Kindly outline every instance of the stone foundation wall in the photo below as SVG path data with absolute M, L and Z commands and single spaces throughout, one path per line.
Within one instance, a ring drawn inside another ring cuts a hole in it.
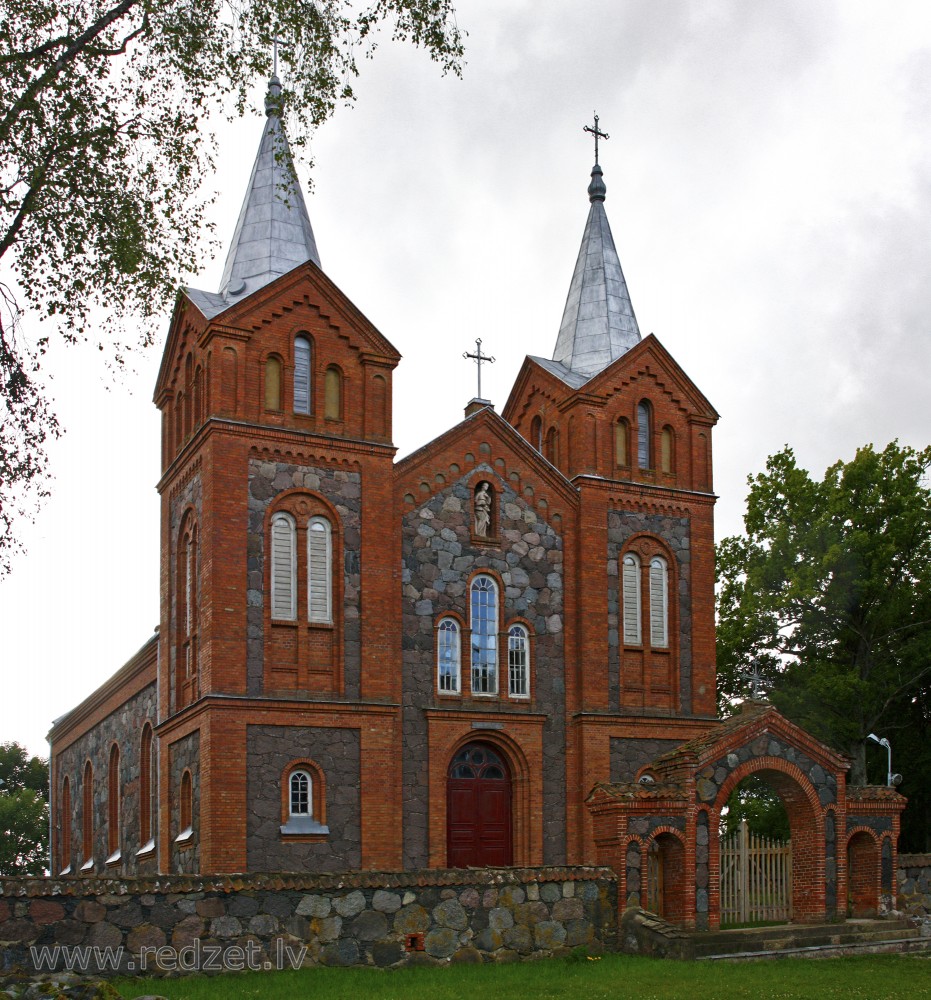
M 898 858 L 898 879 L 896 908 L 912 916 L 931 919 L 931 854 L 900 854 Z
M 436 870 L 398 873 L 362 873 L 325 876 L 269 875 L 199 877 L 185 876 L 121 880 L 41 880 L 13 879 L 0 881 L 0 970 L 37 971 L 38 949 L 45 949 L 46 961 L 63 966 L 63 948 L 98 949 L 90 953 L 90 974 L 216 971 L 250 968 L 272 969 L 297 965 L 392 966 L 457 962 L 502 962 L 559 955 L 581 945 L 594 954 L 616 947 L 617 879 L 609 868 L 557 867 L 537 869 Z M 101 949 L 109 949 L 110 969 L 98 968 Z

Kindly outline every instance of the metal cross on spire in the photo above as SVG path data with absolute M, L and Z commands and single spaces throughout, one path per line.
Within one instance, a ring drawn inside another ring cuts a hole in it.
M 595 162 L 597 165 L 599 161 L 598 148 L 598 141 L 600 137 L 607 140 L 611 137 L 609 135 L 599 130 L 599 116 L 594 112 L 594 127 L 588 126 L 583 126 L 583 131 L 590 133 L 594 136 L 595 146 Z
M 481 346 L 482 342 L 481 338 L 476 338 L 476 353 L 464 352 L 463 357 L 467 359 L 471 359 L 475 360 L 477 367 L 478 389 L 477 398 L 482 400 L 481 381 L 481 366 L 483 362 L 491 363 L 495 363 L 495 358 L 491 356 L 482 355 Z
M 763 677 L 760 668 L 759 660 L 753 660 L 751 663 L 751 669 L 748 674 L 750 685 L 751 699 L 755 701 L 761 700 L 762 692 Z

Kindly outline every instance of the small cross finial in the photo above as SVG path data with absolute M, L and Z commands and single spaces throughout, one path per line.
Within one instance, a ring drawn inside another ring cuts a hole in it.
M 758 659 L 751 661 L 751 669 L 748 674 L 750 685 L 751 696 L 752 700 L 757 701 L 761 699 L 762 692 L 763 678 Z
M 588 126 L 583 126 L 583 130 L 593 135 L 595 143 L 595 162 L 597 165 L 599 161 L 598 144 L 599 137 L 608 140 L 611 136 L 599 130 L 599 116 L 594 112 L 594 127 Z
M 475 360 L 477 367 L 478 390 L 477 395 L 477 399 L 482 399 L 481 382 L 481 366 L 483 362 L 491 363 L 495 363 L 495 358 L 491 356 L 482 355 L 481 346 L 482 342 L 481 338 L 476 338 L 476 353 L 464 352 L 463 357 L 467 359 L 471 359 Z

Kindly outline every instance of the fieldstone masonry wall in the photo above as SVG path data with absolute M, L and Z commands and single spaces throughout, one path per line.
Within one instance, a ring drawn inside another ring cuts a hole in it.
M 146 948 L 146 971 L 157 971 L 160 948 L 166 971 L 195 971 L 194 963 L 213 955 L 220 972 L 224 960 L 250 953 L 269 969 L 287 963 L 384 967 L 455 962 L 504 962 L 562 954 L 581 945 L 593 954 L 615 948 L 617 902 L 615 877 L 609 868 L 576 868 L 451 870 L 307 877 L 296 875 L 77 881 L 7 880 L 0 882 L 0 969 L 35 969 L 30 947 L 78 946 L 123 948 L 117 964 L 121 972 L 140 972 L 140 956 Z
M 169 791 L 170 817 L 169 825 L 172 872 L 194 872 L 199 870 L 200 864 L 200 732 L 196 731 L 168 746 L 169 759 L 170 787 Z M 179 843 L 180 825 L 180 798 L 182 777 L 185 770 L 190 770 L 192 783 L 192 832 L 189 838 Z
M 639 739 L 635 740 L 611 737 L 610 742 L 610 781 L 615 782 L 631 782 L 635 780 L 639 770 L 661 755 L 676 748 L 683 741 L 679 740 Z
M 897 895 L 896 907 L 910 915 L 931 920 L 931 854 L 899 855 Z

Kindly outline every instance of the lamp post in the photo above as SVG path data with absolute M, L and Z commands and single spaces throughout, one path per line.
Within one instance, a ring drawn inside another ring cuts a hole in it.
M 902 780 L 902 775 L 892 773 L 891 752 L 891 744 L 887 738 L 879 738 L 875 733 L 870 733 L 867 738 L 879 744 L 887 749 L 887 786 L 890 787 L 898 786 Z

